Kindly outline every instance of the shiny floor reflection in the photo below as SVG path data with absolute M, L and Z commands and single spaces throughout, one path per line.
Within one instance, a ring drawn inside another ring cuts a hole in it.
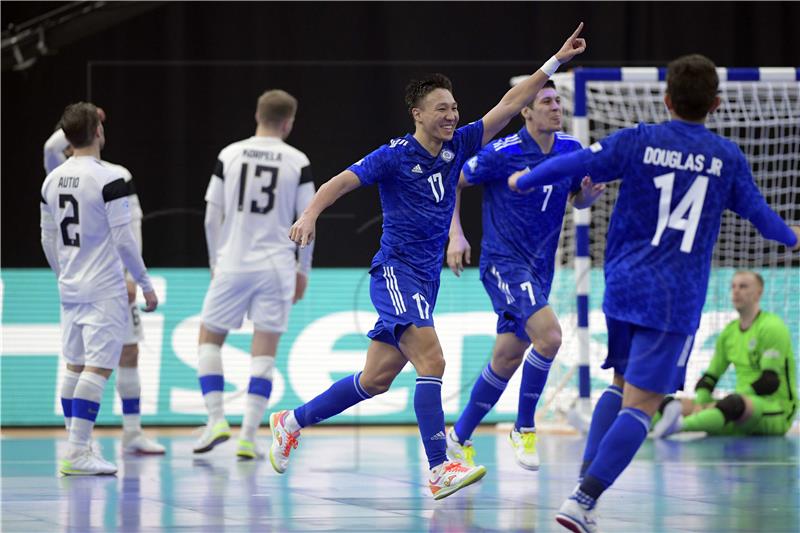
M 525 472 L 515 464 L 504 434 L 489 431 L 476 436 L 477 458 L 490 470 L 482 482 L 437 503 L 430 498 L 424 483 L 426 464 L 420 441 L 414 433 L 404 428 L 375 430 L 346 428 L 334 433 L 329 430 L 308 435 L 301 442 L 288 472 L 283 477 L 274 473 L 267 461 L 236 462 L 233 440 L 204 456 L 192 456 L 190 436 L 159 436 L 168 451 L 166 457 L 121 456 L 117 437 L 100 437 L 106 458 L 114 458 L 120 470 L 116 477 L 57 477 L 57 457 L 65 450 L 64 438 L 2 438 L 2 532 L 131 532 L 192 531 L 209 532 L 282 531 L 537 532 L 564 531 L 553 520 L 554 512 L 574 486 L 584 440 L 574 436 L 542 435 L 539 443 L 543 466 L 539 472 Z M 713 438 L 688 442 L 647 442 L 615 487 L 606 494 L 599 507 L 602 530 L 620 532 L 668 532 L 799 531 L 799 440 L 794 436 L 785 438 Z

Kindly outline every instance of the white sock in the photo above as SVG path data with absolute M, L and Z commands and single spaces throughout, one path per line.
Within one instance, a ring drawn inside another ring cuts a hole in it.
M 79 379 L 74 391 L 73 408 L 73 418 L 69 432 L 70 453 L 85 449 L 89 446 L 92 432 L 99 409 L 107 379 L 100 375 L 95 373 L 85 371 L 80 374 Z M 83 400 L 96 404 L 96 411 L 88 413 L 80 413 L 75 407 L 75 400 Z
M 141 432 L 141 418 L 139 410 L 139 404 L 141 389 L 139 372 L 137 367 L 119 367 L 117 371 L 116 384 L 116 388 L 119 395 L 123 402 L 123 430 L 126 432 Z M 135 412 L 124 412 L 127 410 L 135 410 Z
M 223 376 L 223 371 L 221 355 L 221 347 L 212 343 L 199 344 L 198 351 L 199 356 L 198 369 L 198 376 L 201 378 L 205 376 Z M 209 416 L 209 424 L 213 424 L 223 420 L 224 416 L 223 394 L 221 390 L 204 392 L 203 397 Z
M 284 421 L 284 425 L 287 430 L 291 433 L 293 433 L 300 430 L 301 428 L 294 414 L 294 410 L 290 410 Z
M 69 431 L 71 423 L 72 402 L 76 385 L 81 374 L 67 369 L 66 368 L 61 385 L 60 394 L 62 402 L 62 408 L 64 415 L 65 429 Z
M 247 441 L 254 441 L 258 429 L 262 421 L 268 403 L 271 390 L 275 359 L 274 355 L 260 355 L 251 357 L 251 383 L 246 402 L 246 406 L 239 438 Z M 260 380 L 254 388 L 253 378 Z M 269 382 L 268 386 L 264 389 L 265 380 Z M 259 393 L 252 393 L 255 389 Z

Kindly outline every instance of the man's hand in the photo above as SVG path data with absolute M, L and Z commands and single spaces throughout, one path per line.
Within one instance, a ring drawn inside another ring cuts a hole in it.
M 792 249 L 794 251 L 800 251 L 800 226 L 794 225 L 795 226 L 790 226 L 795 235 L 797 239 L 797 243 L 796 244 Z
M 137 285 L 132 281 L 126 278 L 126 286 L 128 298 L 128 303 L 130 304 L 136 301 Z
M 306 213 L 303 213 L 290 229 L 289 238 L 301 247 L 304 247 L 313 241 L 315 236 L 315 225 L 317 217 Z
M 296 279 L 295 292 L 293 300 L 295 304 L 303 298 L 308 284 L 308 277 L 305 273 L 297 272 L 296 275 Z
M 528 172 L 527 168 L 517 171 L 510 175 L 508 179 L 508 185 L 511 190 L 515 192 L 524 194 L 528 192 L 528 191 L 523 192 L 518 189 L 517 184 L 520 177 Z
M 574 32 L 565 42 L 559 51 L 555 55 L 556 59 L 562 64 L 566 63 L 576 56 L 582 53 L 586 50 L 586 40 L 578 37 L 582 30 L 584 25 L 582 21 Z
M 586 207 L 590 206 L 606 189 L 606 184 L 602 183 L 598 184 L 593 183 L 590 176 L 585 176 L 582 180 L 580 194 L 581 204 Z
M 464 269 L 465 264 L 471 264 L 471 248 L 469 243 L 462 232 L 458 234 L 450 237 L 450 241 L 447 248 L 447 263 L 449 267 L 458 278 Z
M 158 303 L 158 298 L 154 290 L 153 291 L 145 292 L 143 294 L 145 299 L 146 305 L 141 309 L 145 312 L 150 312 L 154 311 L 157 307 L 159 302 Z

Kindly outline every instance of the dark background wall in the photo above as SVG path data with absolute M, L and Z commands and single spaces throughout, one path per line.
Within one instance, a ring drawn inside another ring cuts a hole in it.
M 25 71 L 2 73 L 2 263 L 3 267 L 46 266 L 39 244 L 38 213 L 39 190 L 43 177 L 42 146 L 67 103 L 89 98 L 108 112 L 106 159 L 129 167 L 135 178 L 144 210 L 145 259 L 150 266 L 205 266 L 207 262 L 202 224 L 203 196 L 217 152 L 228 143 L 252 135 L 255 99 L 263 90 L 280 86 L 301 100 L 295 130 L 289 141 L 305 151 L 311 159 L 318 185 L 390 138 L 405 133 L 411 126 L 402 102 L 404 85 L 412 75 L 438 70 L 452 77 L 463 123 L 479 118 L 505 93 L 511 76 L 533 71 L 556 50 L 579 21 L 584 20 L 589 47 L 575 66 L 663 65 L 675 56 L 692 52 L 706 53 L 720 66 L 791 66 L 800 64 L 800 45 L 794 31 L 800 16 L 800 4 L 755 2 L 615 3 L 474 2 L 376 3 L 202 3 L 155 4 L 148 12 L 62 48 Z M 380 208 L 374 188 L 353 192 L 329 210 L 319 224 L 315 264 L 322 266 L 367 266 L 380 236 Z M 23 21 L 60 4 L 2 2 L 2 26 Z M 478 245 L 480 193 L 470 191 L 464 202 L 465 229 Z

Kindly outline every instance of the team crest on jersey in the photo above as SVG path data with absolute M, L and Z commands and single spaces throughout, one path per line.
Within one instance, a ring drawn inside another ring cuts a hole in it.
M 748 349 L 750 350 L 754 350 L 756 347 L 757 341 L 755 338 L 751 338 L 748 342 Z
M 419 164 L 417 164 L 412 168 L 412 172 L 415 173 L 422 174 L 423 172 L 423 170 Z
M 445 149 L 446 150 L 442 150 L 441 155 L 442 159 L 446 162 L 448 162 L 452 161 L 454 157 L 454 153 L 452 151 Z

